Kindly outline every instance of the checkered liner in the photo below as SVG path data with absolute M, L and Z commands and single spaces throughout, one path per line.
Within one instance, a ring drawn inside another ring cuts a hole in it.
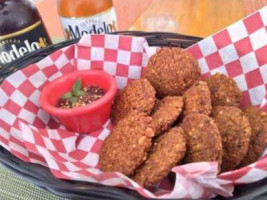
M 40 108 L 39 99 L 40 92 L 45 85 L 56 78 L 73 71 L 94 69 L 103 70 L 111 74 L 116 78 L 119 88 L 125 87 L 131 80 L 140 78 L 150 56 L 155 52 L 155 48 L 150 48 L 144 38 L 131 37 L 112 35 L 85 35 L 78 44 L 69 46 L 54 53 L 37 63 L 29 66 L 13 74 L 4 81 L 0 88 L 0 144 L 14 155 L 26 162 L 37 163 L 48 167 L 56 178 L 71 180 L 78 180 L 134 189 L 142 195 L 151 198 L 211 198 L 218 194 L 228 197 L 232 195 L 234 184 L 249 183 L 264 179 L 267 175 L 267 152 L 255 163 L 241 169 L 217 175 L 217 163 L 200 162 L 175 167 L 171 170 L 176 173 L 174 187 L 165 179 L 158 186 L 149 191 L 143 188 L 127 177 L 119 173 L 104 173 L 100 171 L 98 161 L 99 157 L 98 153 L 104 140 L 110 132 L 112 126 L 110 122 L 106 123 L 103 128 L 88 135 L 81 135 L 68 131 L 54 118 L 50 116 Z M 243 93 L 242 106 L 251 104 L 260 106 L 267 112 L 266 86 L 267 78 L 267 21 L 267 6 L 259 11 L 187 49 L 198 59 L 204 78 L 219 71 L 235 79 Z

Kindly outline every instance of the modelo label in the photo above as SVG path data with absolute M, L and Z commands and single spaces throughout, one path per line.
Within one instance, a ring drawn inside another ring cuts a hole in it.
M 68 39 L 74 39 L 82 37 L 85 34 L 100 34 L 109 33 L 113 32 L 117 30 L 117 21 L 115 12 L 114 7 L 110 9 L 97 15 L 91 16 L 90 17 L 72 18 L 60 17 L 61 21 L 64 31 L 65 37 Z
M 41 21 L 39 21 L 31 26 L 21 30 L 17 32 L 6 35 L 0 36 L 0 68 L 4 67 L 4 66 L 13 61 L 27 54 L 43 47 L 45 47 L 49 45 L 50 44 L 50 40 L 47 35 L 44 27 Z

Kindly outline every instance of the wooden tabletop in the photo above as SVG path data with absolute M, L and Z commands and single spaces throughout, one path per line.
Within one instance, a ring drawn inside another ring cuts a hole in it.
M 153 0 L 146 10 L 137 19 L 131 27 L 131 30 L 160 31 L 176 32 L 191 35 L 205 37 L 227 26 L 253 12 L 267 4 L 267 0 Z
M 153 0 L 113 0 L 113 1 L 117 16 L 120 30 L 128 30 L 130 27 L 134 22 L 145 10 L 150 4 Z M 34 0 L 39 3 L 36 4 L 39 11 L 51 37 L 54 39 L 55 38 L 63 38 L 63 33 L 58 16 L 57 7 L 57 1 L 55 0 Z
M 221 29 L 242 18 L 266 5 L 267 5 L 267 0 L 133 0 L 113 0 L 117 15 L 119 24 L 119 30 L 126 30 L 159 31 L 168 31 L 204 37 L 209 35 Z M 63 38 L 63 35 L 57 13 L 56 0 L 40 0 L 37 5 L 49 32 L 52 38 Z

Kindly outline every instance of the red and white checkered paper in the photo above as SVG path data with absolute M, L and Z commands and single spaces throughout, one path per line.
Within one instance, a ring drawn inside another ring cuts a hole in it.
M 81 135 L 68 131 L 54 118 L 49 115 L 40 108 L 39 99 L 40 92 L 47 83 L 62 75 L 78 70 L 87 70 L 94 69 L 103 70 L 111 74 L 116 78 L 119 88 L 125 87 L 131 80 L 140 78 L 150 56 L 155 52 L 155 48 L 150 48 L 144 38 L 109 35 L 85 35 L 78 44 L 69 46 L 54 53 L 37 63 L 29 66 L 13 74 L 4 81 L 0 87 L 0 144 L 14 155 L 26 162 L 37 163 L 48 167 L 56 178 L 71 180 L 77 180 L 128 188 L 135 190 L 145 197 L 154 198 L 211 198 L 218 194 L 228 197 L 232 195 L 235 184 L 242 184 L 251 183 L 267 177 L 267 150 L 257 162 L 241 169 L 217 175 L 217 163 L 200 162 L 179 166 L 172 169 L 176 176 L 174 186 L 165 179 L 156 187 L 149 191 L 143 188 L 127 177 L 119 173 L 102 173 L 99 168 L 99 157 L 98 153 L 104 140 L 112 128 L 111 122 L 107 122 L 103 128 L 87 135 Z M 242 106 L 251 104 L 260 106 L 267 112 L 267 100 L 266 96 L 267 74 L 267 6 L 259 11 L 219 32 L 205 39 L 188 49 L 199 62 L 203 77 L 219 72 L 223 73 L 233 78 L 238 84 L 243 93 Z

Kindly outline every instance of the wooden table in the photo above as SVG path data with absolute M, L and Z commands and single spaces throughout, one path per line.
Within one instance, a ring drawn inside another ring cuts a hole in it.
M 118 19 L 119 23 L 119 29 L 122 30 L 128 30 L 133 23 L 136 19 L 136 18 L 140 16 L 150 4 L 153 0 L 113 0 L 114 5 Z M 47 28 L 50 35 L 53 39 L 58 38 L 63 38 L 63 33 L 58 16 L 57 9 L 57 1 L 55 0 L 35 0 L 38 2 L 37 5 L 38 9 Z
M 176 32 L 191 35 L 205 37 L 227 26 L 253 12 L 267 4 L 267 0 L 153 0 L 150 5 L 140 17 L 135 22 L 131 27 L 131 30 L 161 31 Z
M 133 0 L 113 0 L 118 18 L 120 30 L 129 30 L 156 31 L 168 31 L 204 37 L 209 35 L 217 31 L 242 18 L 267 4 L 267 0 Z M 59 38 L 63 36 L 57 14 L 56 4 L 56 0 L 42 0 L 37 6 L 44 20 L 50 34 L 54 38 Z

